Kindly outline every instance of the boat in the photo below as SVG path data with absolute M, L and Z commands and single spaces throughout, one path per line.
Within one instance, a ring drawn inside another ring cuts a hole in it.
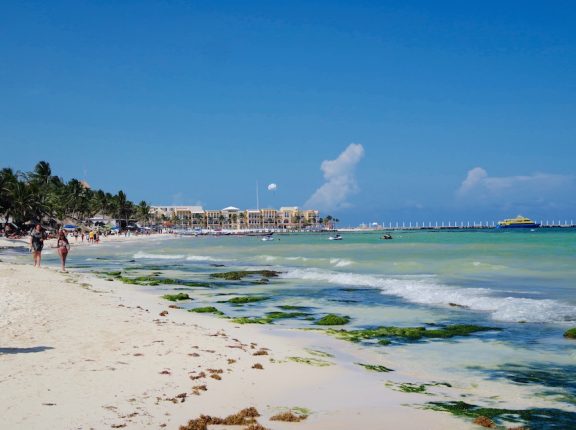
M 528 228 L 533 229 L 541 226 L 540 225 L 532 220 L 521 215 L 519 215 L 515 218 L 507 219 L 498 222 L 497 228 Z
M 342 240 L 342 236 L 339 234 L 337 234 L 333 236 L 329 236 L 328 240 Z
M 274 239 L 275 238 L 271 235 L 266 235 L 268 236 L 263 236 L 261 240 L 264 241 L 273 241 Z
M 392 235 L 387 233 L 383 235 L 380 238 L 380 239 L 385 240 L 389 240 L 393 239 Z

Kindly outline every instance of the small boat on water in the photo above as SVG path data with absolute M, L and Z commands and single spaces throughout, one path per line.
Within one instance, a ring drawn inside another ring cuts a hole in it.
M 385 234 L 381 236 L 380 239 L 385 240 L 389 240 L 393 239 L 392 235 L 388 234 Z
M 519 215 L 515 218 L 507 219 L 498 222 L 497 228 L 528 228 L 533 229 L 541 226 L 540 225 L 532 220 L 521 215 Z
M 265 241 L 273 241 L 274 239 L 275 238 L 271 235 L 267 235 L 269 236 L 265 236 L 260 240 Z
M 333 236 L 329 236 L 328 240 L 342 240 L 342 236 L 339 234 L 337 234 Z

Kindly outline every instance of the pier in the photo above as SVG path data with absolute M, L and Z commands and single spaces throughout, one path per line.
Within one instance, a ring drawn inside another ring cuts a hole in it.
M 393 221 L 395 222 L 383 222 L 380 224 L 374 223 L 361 225 L 359 229 L 382 230 L 470 230 L 493 229 L 497 228 L 498 221 L 441 221 L 419 222 Z M 555 228 L 576 228 L 576 225 L 573 220 L 539 220 L 540 228 L 548 229 Z

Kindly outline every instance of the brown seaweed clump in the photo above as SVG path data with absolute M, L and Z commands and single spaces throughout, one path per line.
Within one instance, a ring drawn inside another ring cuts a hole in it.
M 306 419 L 308 415 L 297 415 L 291 412 L 292 411 L 288 411 L 286 412 L 280 413 L 275 415 L 270 418 L 271 421 L 298 422 L 299 422 Z
M 267 430 L 259 424 L 258 424 L 255 418 L 261 416 L 254 407 L 249 407 L 225 418 L 221 418 L 203 415 L 196 419 L 190 420 L 186 426 L 180 426 L 180 430 L 207 430 L 209 425 L 249 425 L 248 429 L 257 430 Z
M 263 368 L 263 366 L 259 363 L 257 363 L 252 366 L 253 369 L 257 369 L 262 370 Z
M 493 420 L 485 416 L 479 416 L 472 422 L 486 428 L 496 428 L 496 425 Z

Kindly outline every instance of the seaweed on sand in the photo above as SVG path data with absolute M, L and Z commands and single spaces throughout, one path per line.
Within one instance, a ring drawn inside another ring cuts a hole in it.
M 284 310 L 300 310 L 298 311 L 306 310 L 310 309 L 310 307 L 304 306 L 286 305 L 279 305 L 278 308 Z
M 572 428 L 576 420 L 576 412 L 566 411 L 558 409 L 548 408 L 536 408 L 516 410 L 512 409 L 489 408 L 471 404 L 461 401 L 447 401 L 445 402 L 429 402 L 424 407 L 428 409 L 452 413 L 453 415 L 471 418 L 486 417 L 494 421 L 498 424 L 504 422 L 520 423 L 528 426 L 532 430 L 545 430 L 552 429 L 556 430 Z
M 381 365 L 374 365 L 370 364 L 356 363 L 356 364 L 361 366 L 368 370 L 378 372 L 390 372 L 394 370 Z
M 200 307 L 189 309 L 188 312 L 203 313 L 211 313 L 217 315 L 224 315 L 224 313 L 220 311 L 216 308 L 212 306 L 207 306 L 203 307 Z
M 300 312 L 268 312 L 265 316 L 259 317 L 244 317 L 234 318 L 233 322 L 240 324 L 273 324 L 274 320 L 297 318 L 306 316 L 310 315 L 308 313 Z
M 186 293 L 180 293 L 176 294 L 167 294 L 162 296 L 162 298 L 173 302 L 178 301 L 188 300 L 192 300 L 192 298 Z
M 296 414 L 291 411 L 287 411 L 285 412 L 279 413 L 270 417 L 270 421 L 296 422 L 299 422 L 306 419 L 309 416 L 305 415 L 302 415 Z
M 249 426 L 259 425 L 256 420 L 260 415 L 254 407 L 250 407 L 242 410 L 237 413 L 224 418 L 214 417 L 206 415 L 201 415 L 199 418 L 191 420 L 185 426 L 180 426 L 179 430 L 207 430 L 209 425 L 251 425 Z M 263 427 L 253 427 L 263 429 Z
M 349 323 L 351 318 L 348 316 L 341 316 L 333 314 L 328 314 L 321 318 L 317 321 L 314 323 L 317 325 L 327 325 L 331 326 L 336 325 L 344 325 Z
M 258 302 L 271 299 L 267 296 L 242 296 L 240 297 L 236 297 L 223 301 L 218 302 L 221 303 L 229 303 L 239 305 Z
M 263 278 L 270 278 L 277 277 L 281 272 L 269 270 L 256 270 L 254 271 L 235 271 L 227 272 L 213 273 L 209 276 L 212 278 L 216 278 L 228 280 L 234 280 L 238 281 L 250 276 L 260 275 Z
M 136 277 L 130 277 L 122 276 L 121 272 L 116 271 L 114 272 L 103 272 L 104 275 L 113 277 L 118 280 L 126 284 L 150 286 L 156 286 L 164 284 L 169 285 L 177 285 L 189 287 L 211 287 L 211 284 L 207 282 L 192 281 L 170 278 L 163 278 L 159 277 L 160 272 L 154 272 L 149 275 L 145 275 Z
M 331 365 L 334 364 L 328 361 L 316 358 L 312 358 L 300 357 L 290 356 L 292 357 L 287 357 L 287 359 L 294 362 L 320 367 L 326 367 Z
M 487 331 L 497 331 L 501 330 L 500 328 L 471 325 L 452 325 L 429 329 L 422 327 L 405 327 L 381 326 L 370 329 L 347 330 L 341 329 L 325 329 L 326 333 L 341 339 L 353 342 L 359 342 L 369 340 L 377 340 L 379 344 L 386 344 L 390 342 L 390 339 L 405 341 L 416 341 L 428 338 L 450 338 L 458 336 L 467 336 L 473 333 Z

